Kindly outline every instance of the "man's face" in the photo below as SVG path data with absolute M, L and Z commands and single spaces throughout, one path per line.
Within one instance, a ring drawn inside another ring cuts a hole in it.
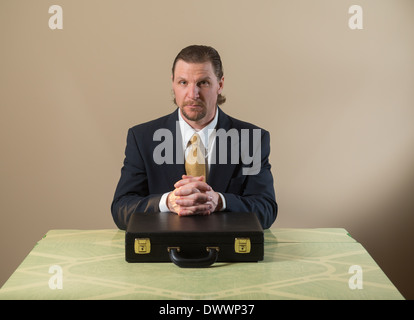
M 184 118 L 191 126 L 197 129 L 201 129 L 211 121 L 215 115 L 217 99 L 218 95 L 222 92 L 223 88 L 224 77 L 218 80 L 214 72 L 211 62 L 199 63 L 188 63 L 182 60 L 178 60 L 175 66 L 172 85 L 175 96 L 175 100 L 178 107 L 179 107 Z

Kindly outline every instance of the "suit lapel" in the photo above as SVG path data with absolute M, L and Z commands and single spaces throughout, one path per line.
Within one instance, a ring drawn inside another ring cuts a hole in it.
M 207 183 L 212 187 L 214 191 L 219 192 L 225 192 L 236 168 L 237 164 L 230 164 L 231 156 L 231 149 L 228 144 L 226 149 L 227 155 L 227 164 L 219 164 L 220 154 L 220 139 L 216 136 L 215 147 L 215 165 L 213 162 L 210 166 L 210 171 L 208 176 Z M 218 107 L 219 115 L 216 130 L 224 129 L 226 133 L 232 128 L 232 122 L 230 118 Z
M 181 135 L 180 129 L 178 123 L 178 107 L 176 111 L 171 114 L 166 124 L 167 129 L 172 133 L 173 139 L 173 143 L 174 159 L 173 164 L 168 164 L 165 166 L 166 170 L 164 172 L 165 176 L 167 179 L 169 186 L 173 189 L 173 185 L 178 181 L 182 179 L 182 175 L 185 174 L 184 158 L 183 151 Z

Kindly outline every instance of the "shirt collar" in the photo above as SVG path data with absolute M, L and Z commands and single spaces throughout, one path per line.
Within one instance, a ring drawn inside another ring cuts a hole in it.
M 214 119 L 206 126 L 200 130 L 196 130 L 189 125 L 183 118 L 181 114 L 181 110 L 178 110 L 178 113 L 180 128 L 182 135 L 182 139 L 184 150 L 187 146 L 189 141 L 193 135 L 196 131 L 199 135 L 202 142 L 204 146 L 209 146 L 209 140 L 216 127 L 218 119 L 219 108 L 216 108 L 216 111 Z

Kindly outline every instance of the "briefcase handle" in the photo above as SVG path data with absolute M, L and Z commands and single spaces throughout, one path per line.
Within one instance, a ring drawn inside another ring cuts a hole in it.
M 173 263 L 182 268 L 202 268 L 207 267 L 213 264 L 217 261 L 219 249 L 218 247 L 207 247 L 206 249 L 208 253 L 206 256 L 199 258 L 183 258 L 179 253 L 181 248 L 177 247 L 169 247 L 168 250 L 170 259 Z

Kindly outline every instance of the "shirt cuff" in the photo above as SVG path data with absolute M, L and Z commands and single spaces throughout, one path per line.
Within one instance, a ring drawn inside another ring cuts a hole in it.
M 222 201 L 222 209 L 221 207 L 220 211 L 224 211 L 226 208 L 226 204 L 225 197 L 219 192 L 217 192 L 219 195 Z
M 159 204 L 160 213 L 161 212 L 168 212 L 170 211 L 167 205 L 167 198 L 170 192 L 166 193 L 164 193 L 161 198 Z

